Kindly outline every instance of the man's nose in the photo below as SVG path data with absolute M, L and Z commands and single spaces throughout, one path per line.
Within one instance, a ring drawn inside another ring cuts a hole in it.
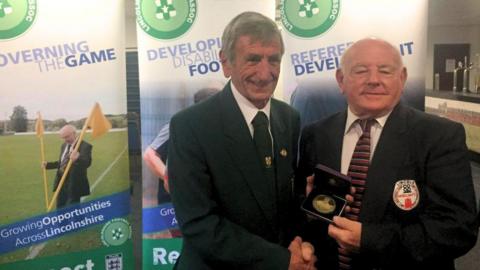
M 264 59 L 261 60 L 257 66 L 257 77 L 261 80 L 270 80 L 273 76 L 274 67 L 270 64 L 268 60 L 264 58 Z
M 368 83 L 373 84 L 378 84 L 379 82 L 379 73 L 376 71 L 370 71 L 368 74 Z

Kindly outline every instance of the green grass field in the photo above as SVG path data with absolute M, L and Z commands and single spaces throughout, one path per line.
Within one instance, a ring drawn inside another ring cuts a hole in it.
M 0 136 L 0 179 L 2 187 L 0 194 L 0 226 L 46 213 L 44 190 L 41 164 L 39 139 L 34 135 L 15 135 L 13 136 Z M 92 164 L 88 170 L 88 175 L 91 188 L 91 194 L 85 198 L 86 201 L 128 189 L 129 185 L 127 134 L 127 131 L 110 132 L 93 141 L 88 133 L 84 139 L 93 145 Z M 49 241 L 39 256 L 53 255 L 93 248 L 101 246 L 100 235 L 101 225 L 96 227 Z M 46 161 L 53 161 L 59 158 L 60 147 L 62 143 L 57 134 L 44 134 Z M 28 253 L 28 249 L 23 249 L 0 256 L 0 264 L 24 259 Z M 47 170 L 49 199 L 51 199 L 53 182 L 56 170 Z M 118 160 L 112 167 L 108 169 L 119 156 Z M 103 173 L 103 178 L 99 179 Z

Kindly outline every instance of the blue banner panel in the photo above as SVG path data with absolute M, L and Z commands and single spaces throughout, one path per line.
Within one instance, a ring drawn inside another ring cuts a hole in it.
M 129 192 L 125 191 L 108 196 L 99 199 L 60 209 L 45 215 L 41 215 L 18 222 L 0 227 L 0 254 L 6 253 L 14 250 L 26 247 L 43 242 L 91 227 L 97 225 L 102 224 L 114 218 L 125 216 L 129 213 L 130 209 L 129 198 Z

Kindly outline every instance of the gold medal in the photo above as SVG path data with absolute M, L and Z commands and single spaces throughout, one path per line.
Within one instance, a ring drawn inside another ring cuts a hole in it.
M 314 209 L 323 214 L 328 214 L 332 213 L 335 209 L 336 207 L 336 203 L 334 199 L 328 195 L 320 194 L 315 197 L 312 201 L 312 206 L 313 204 Z

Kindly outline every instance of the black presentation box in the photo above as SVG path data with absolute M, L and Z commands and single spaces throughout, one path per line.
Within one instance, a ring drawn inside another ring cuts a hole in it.
M 317 219 L 332 223 L 334 216 L 341 216 L 347 203 L 345 197 L 349 193 L 351 184 L 351 178 L 348 176 L 321 164 L 317 164 L 314 170 L 314 187 L 302 204 L 301 209 L 310 215 Z

